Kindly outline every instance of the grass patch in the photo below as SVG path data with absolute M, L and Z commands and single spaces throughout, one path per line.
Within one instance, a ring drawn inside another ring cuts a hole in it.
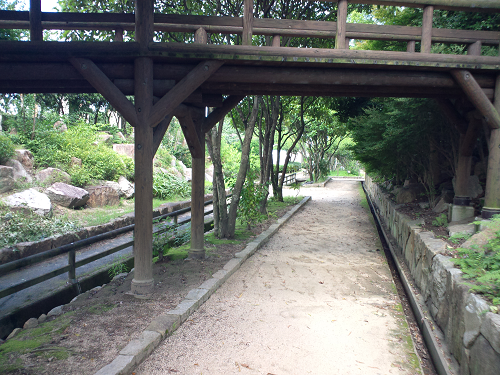
M 50 346 L 50 343 L 68 327 L 72 321 L 71 317 L 74 312 L 69 312 L 52 321 L 41 323 L 37 328 L 23 330 L 15 337 L 10 339 L 0 346 L 0 373 L 12 372 L 23 368 L 23 363 L 19 355 L 30 353 L 46 357 L 53 357 L 56 359 L 65 359 L 69 357 L 70 353 L 66 348 Z
M 359 184 L 359 185 L 358 189 L 361 200 L 360 198 L 360 205 L 365 209 L 368 211 L 370 211 L 369 205 L 367 199 L 365 192 L 362 186 L 362 184 Z
M 339 176 L 352 177 L 359 177 L 359 174 L 350 173 L 346 170 L 333 170 L 335 171 L 331 171 L 329 175 L 333 177 Z

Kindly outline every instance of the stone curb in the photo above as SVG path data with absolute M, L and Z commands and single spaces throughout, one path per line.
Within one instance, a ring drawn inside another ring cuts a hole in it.
M 290 210 L 274 224 L 248 244 L 244 250 L 235 254 L 235 257 L 229 260 L 223 268 L 212 275 L 212 278 L 207 280 L 197 288 L 191 290 L 183 301 L 172 310 L 170 310 L 152 320 L 148 327 L 142 333 L 138 339 L 132 340 L 122 349 L 117 357 L 109 364 L 101 368 L 95 375 L 125 375 L 131 373 L 134 367 L 144 360 L 161 342 L 161 341 L 169 336 L 221 286 L 234 272 L 238 270 L 245 260 L 265 244 L 270 238 L 283 225 L 301 208 L 312 198 L 307 196 Z

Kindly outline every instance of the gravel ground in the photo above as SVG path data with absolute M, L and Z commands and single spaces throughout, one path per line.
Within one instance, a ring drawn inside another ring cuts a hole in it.
M 374 226 L 370 220 L 369 211 L 360 205 L 359 181 L 332 181 L 324 188 L 301 188 L 301 195 L 312 195 L 313 199 L 298 213 L 262 248 L 241 267 L 221 288 L 170 337 L 161 344 L 135 371 L 136 375 L 177 373 L 184 374 L 237 374 L 242 373 L 271 375 L 294 374 L 417 374 L 420 370 L 397 293 Z

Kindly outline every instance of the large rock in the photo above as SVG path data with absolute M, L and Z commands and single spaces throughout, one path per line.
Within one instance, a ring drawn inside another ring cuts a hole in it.
M 486 315 L 489 310 L 488 304 L 481 298 L 471 293 L 467 299 L 464 316 L 465 330 L 463 341 L 465 347 L 469 349 L 480 334 L 481 326 Z
M 487 339 L 494 350 L 500 355 L 500 315 L 489 312 L 485 315 L 483 322 L 481 326 L 481 334 Z
M 486 339 L 481 335 L 480 335 L 472 347 L 470 351 L 470 375 L 498 375 L 500 367 L 500 355 L 494 350 Z
M 483 194 L 483 189 L 479 182 L 479 177 L 475 175 L 471 175 L 473 176 L 469 176 L 467 188 L 467 196 L 472 198 L 476 198 Z M 454 177 L 452 181 L 454 189 L 456 192 L 455 183 L 455 179 Z
M 0 165 L 0 193 L 3 193 L 12 190 L 14 185 L 14 171 L 12 167 L 11 167 Z
M 403 204 L 412 202 L 420 196 L 420 194 L 424 193 L 425 191 L 421 185 L 419 184 L 409 184 L 409 185 L 400 190 L 397 194 L 396 199 L 396 203 L 399 204 Z
M 116 153 L 128 156 L 132 158 L 134 158 L 134 154 L 135 148 L 134 144 L 113 144 L 113 149 Z
M 28 189 L 28 190 L 8 196 L 3 199 L 3 202 L 7 205 L 16 210 L 31 211 L 41 216 L 50 216 L 52 211 L 52 205 L 49 197 L 45 194 L 39 192 L 34 189 Z
M 62 121 L 58 121 L 54 123 L 53 128 L 58 131 L 63 132 L 67 131 L 67 127 Z
M 11 159 L 5 164 L 13 168 L 13 177 L 15 181 L 32 182 L 32 178 L 31 176 L 26 170 L 19 160 Z
M 58 182 L 70 183 L 71 179 L 69 174 L 59 169 L 55 168 L 50 168 L 50 167 L 45 169 L 38 172 L 35 176 L 36 180 L 42 183 L 51 184 Z
M 16 150 L 16 158 L 23 166 L 26 170 L 31 172 L 33 169 L 34 162 L 34 158 L 32 154 L 29 150 L 23 149 L 20 149 Z
M 45 193 L 47 194 L 49 198 L 52 202 L 64 207 L 73 208 L 80 207 L 86 204 L 89 199 L 89 194 L 86 190 L 70 185 L 61 182 L 57 182 L 48 188 Z
M 124 197 L 127 199 L 129 199 L 133 197 L 135 193 L 135 185 L 130 182 L 123 176 L 122 176 L 118 179 L 118 183 L 122 192 Z
M 186 168 L 184 171 L 184 177 L 187 181 L 191 181 L 192 179 L 192 168 Z
M 114 206 L 119 204 L 119 194 L 112 188 L 108 186 L 99 185 L 101 186 L 92 186 L 85 188 L 89 193 L 89 199 L 87 202 L 87 206 L 92 207 L 90 208 L 109 206 Z

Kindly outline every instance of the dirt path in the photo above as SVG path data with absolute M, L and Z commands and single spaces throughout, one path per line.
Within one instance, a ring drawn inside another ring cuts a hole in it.
M 419 368 L 397 294 L 374 227 L 370 221 L 369 212 L 360 205 L 359 181 L 333 181 L 324 188 L 301 189 L 301 195 L 313 195 L 313 200 L 297 214 L 260 250 L 252 257 L 195 313 L 143 363 L 135 371 L 136 375 L 177 373 L 184 374 L 268 374 L 419 374 Z

